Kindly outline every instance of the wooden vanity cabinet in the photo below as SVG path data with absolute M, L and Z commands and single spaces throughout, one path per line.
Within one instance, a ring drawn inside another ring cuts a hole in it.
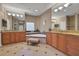
M 59 50 L 67 54 L 68 55 L 75 56 L 79 56 L 79 35 L 75 35 L 69 34 L 65 33 L 67 34 L 59 33 L 48 32 L 47 35 L 47 40 L 48 44 L 52 45 L 52 46 L 57 48 Z M 48 34 L 51 33 L 50 35 Z M 52 41 L 52 42 L 51 43 L 51 41 Z
M 13 43 L 24 42 L 26 41 L 26 32 L 3 32 L 2 35 L 2 44 L 4 45 Z
M 67 35 L 67 53 L 70 55 L 75 56 L 79 56 L 79 36 L 71 35 Z

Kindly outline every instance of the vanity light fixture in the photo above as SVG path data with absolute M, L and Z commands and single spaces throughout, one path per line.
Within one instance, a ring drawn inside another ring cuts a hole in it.
M 58 10 L 59 9 L 55 9 L 54 12 L 57 12 Z
M 62 7 L 57 8 L 60 10 L 61 10 L 64 8 Z
M 71 3 L 67 3 L 65 4 L 63 5 L 65 6 L 61 6 L 56 9 L 54 9 L 54 12 L 56 12 L 65 8 L 66 7 L 67 8 L 70 4 Z M 64 12 L 66 11 L 65 9 Z
M 64 7 L 68 7 L 70 4 L 71 3 L 68 3 L 64 4 Z
M 15 15 L 18 17 L 19 17 L 19 14 Z
M 21 19 L 23 16 L 24 15 L 20 15 Z
M 36 9 L 33 11 L 38 12 L 38 10 Z
M 12 16 L 15 16 L 15 14 L 12 14 Z
M 8 13 L 9 17 L 11 14 L 12 13 Z

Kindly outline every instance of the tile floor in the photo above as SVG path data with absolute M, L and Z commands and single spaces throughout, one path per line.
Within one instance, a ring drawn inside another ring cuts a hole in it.
M 40 44 L 36 46 L 27 45 L 27 43 L 25 42 L 21 42 L 19 43 L 11 44 L 0 47 L 0 56 L 66 56 L 66 55 L 52 47 L 46 44 Z

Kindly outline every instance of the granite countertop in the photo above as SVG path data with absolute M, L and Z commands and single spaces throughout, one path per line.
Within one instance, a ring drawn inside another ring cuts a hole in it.
M 25 31 L 0 31 L 3 32 L 27 32 Z
M 75 35 L 79 35 L 79 31 L 51 31 L 49 32 L 55 33 L 66 34 Z

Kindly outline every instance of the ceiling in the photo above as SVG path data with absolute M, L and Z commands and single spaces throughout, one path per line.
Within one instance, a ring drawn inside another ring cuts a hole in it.
M 55 5 L 55 3 L 51 4 L 53 3 L 3 3 L 2 6 L 6 8 L 5 9 L 11 12 L 24 13 L 35 16 L 41 15 L 41 14 L 50 8 Z M 39 11 L 34 11 L 37 10 Z
M 55 17 L 67 15 L 79 14 L 79 3 L 69 3 L 72 5 L 68 6 L 70 7 L 64 8 L 61 10 L 57 12 L 54 12 L 54 8 L 55 9 L 64 5 L 66 3 L 2 3 L 2 6 L 5 7 L 6 10 L 11 12 L 24 13 L 25 15 L 25 13 L 29 15 L 38 16 L 40 15 L 50 8 L 52 8 L 52 16 Z M 37 10 L 39 11 L 34 11 Z
M 58 4 L 56 6 L 52 7 L 52 16 L 54 17 L 58 17 L 62 16 L 69 15 L 79 14 L 79 3 L 70 3 L 70 6 L 66 8 L 64 8 L 61 10 L 57 12 L 54 12 L 54 8 L 55 9 L 64 5 L 66 3 L 62 3 Z

